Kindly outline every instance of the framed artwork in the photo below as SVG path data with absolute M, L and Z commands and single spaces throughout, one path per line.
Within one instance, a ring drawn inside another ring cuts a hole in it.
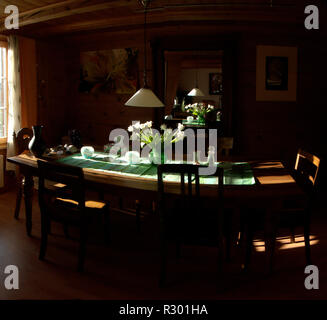
M 92 93 L 99 93 L 134 94 L 138 85 L 138 66 L 137 62 L 138 54 L 138 49 L 126 48 L 124 49 L 118 49 L 82 52 L 80 53 L 80 75 L 79 92 Z
M 297 83 L 297 47 L 271 46 L 262 46 L 257 46 L 256 67 L 256 101 L 296 101 Z
M 220 73 L 209 73 L 209 95 L 217 95 L 222 94 L 222 74 Z

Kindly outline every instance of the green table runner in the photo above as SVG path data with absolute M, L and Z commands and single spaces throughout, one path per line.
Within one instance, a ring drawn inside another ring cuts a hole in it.
M 76 166 L 83 168 L 87 168 L 118 173 L 124 175 L 139 176 L 157 179 L 157 169 L 156 165 L 149 163 L 147 159 L 142 159 L 140 164 L 133 165 L 129 164 L 122 158 L 113 159 L 114 161 L 110 163 L 108 154 L 102 153 L 96 153 L 92 158 L 88 159 L 83 158 L 80 153 L 57 160 L 59 163 Z M 249 164 L 245 162 L 225 162 L 221 163 L 217 163 L 218 167 L 224 167 L 224 185 L 251 185 L 255 184 L 255 181 L 252 170 Z M 217 177 L 207 176 L 200 176 L 200 184 L 217 184 Z M 165 181 L 179 181 L 179 176 L 171 174 L 163 176 Z

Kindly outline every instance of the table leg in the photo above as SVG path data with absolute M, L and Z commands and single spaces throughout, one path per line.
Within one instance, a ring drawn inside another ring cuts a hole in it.
M 25 174 L 24 187 L 24 198 L 25 204 L 26 224 L 26 228 L 28 236 L 31 236 L 32 222 L 32 205 L 33 193 L 34 183 L 33 176 Z

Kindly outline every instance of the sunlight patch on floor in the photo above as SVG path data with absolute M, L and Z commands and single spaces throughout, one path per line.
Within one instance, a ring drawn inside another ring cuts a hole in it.
M 278 250 L 284 250 L 305 247 L 304 236 L 295 236 L 295 241 L 296 242 L 292 243 L 290 235 L 286 237 L 278 237 L 276 240 L 276 246 Z M 254 240 L 253 242 L 253 246 L 257 252 L 265 252 L 265 242 L 260 239 L 258 240 Z M 310 235 L 310 246 L 315 245 L 319 243 L 319 239 L 316 238 L 318 237 L 314 235 Z

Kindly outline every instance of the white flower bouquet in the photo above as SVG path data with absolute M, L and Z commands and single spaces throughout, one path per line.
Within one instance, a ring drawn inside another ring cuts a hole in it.
M 152 120 L 144 123 L 136 122 L 132 125 L 128 127 L 128 131 L 132 133 L 130 139 L 140 141 L 142 149 L 146 144 L 152 149 L 149 155 L 150 162 L 155 163 L 166 163 L 165 146 L 181 140 L 184 138 L 184 126 L 180 123 L 178 124 L 178 128 L 174 130 L 164 125 L 160 126 L 161 132 L 152 128 Z
M 209 104 L 207 105 L 204 103 L 194 103 L 185 106 L 185 110 L 190 113 L 198 117 L 198 120 L 204 121 L 204 118 L 206 114 L 214 110 L 214 106 Z
M 174 143 L 183 139 L 184 137 L 184 131 L 183 133 L 184 126 L 180 123 L 178 124 L 178 128 L 175 130 L 168 128 L 165 124 L 160 127 L 162 134 L 156 130 L 152 129 L 152 120 L 144 123 L 136 122 L 132 125 L 128 127 L 128 131 L 131 132 L 130 140 L 140 140 L 141 146 L 147 145 L 151 145 L 153 147 L 161 143 L 167 144 L 170 143 Z

